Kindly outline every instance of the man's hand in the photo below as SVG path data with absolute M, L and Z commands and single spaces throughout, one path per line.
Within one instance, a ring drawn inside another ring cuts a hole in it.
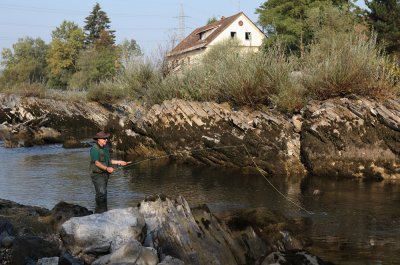
M 108 167 L 107 166 L 106 171 L 111 174 L 114 170 L 112 167 Z

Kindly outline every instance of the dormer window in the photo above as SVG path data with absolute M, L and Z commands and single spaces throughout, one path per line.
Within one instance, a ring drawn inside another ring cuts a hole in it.
M 204 32 L 200 32 L 199 35 L 199 39 L 202 40 L 204 39 Z

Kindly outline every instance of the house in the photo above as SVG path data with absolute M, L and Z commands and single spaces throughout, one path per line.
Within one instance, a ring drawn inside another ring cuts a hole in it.
M 229 17 L 222 17 L 220 20 L 196 29 L 167 54 L 167 59 L 169 67 L 172 71 L 178 71 L 182 65 L 189 65 L 194 63 L 214 45 L 224 40 L 231 39 L 236 39 L 240 42 L 240 47 L 246 50 L 258 51 L 260 48 L 265 37 L 265 34 L 242 12 Z

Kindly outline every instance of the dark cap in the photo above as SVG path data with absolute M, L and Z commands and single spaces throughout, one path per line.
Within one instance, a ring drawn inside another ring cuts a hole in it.
M 101 131 L 97 133 L 97 134 L 92 138 L 96 140 L 99 139 L 105 139 L 110 137 L 110 134 L 108 133 L 103 132 L 105 131 Z

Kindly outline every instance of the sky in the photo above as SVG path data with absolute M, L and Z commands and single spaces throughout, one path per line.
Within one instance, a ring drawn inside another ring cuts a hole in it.
M 5 48 L 9 48 L 21 38 L 27 37 L 40 38 L 48 44 L 51 40 L 51 32 L 65 20 L 74 22 L 83 28 L 85 22 L 85 18 L 89 15 L 96 3 L 100 4 L 102 10 L 106 12 L 110 20 L 111 29 L 115 30 L 117 45 L 125 39 L 137 41 L 145 55 L 150 56 L 171 48 L 172 40 L 182 35 L 187 35 L 197 28 L 205 25 L 208 19 L 214 17 L 219 18 L 223 16 L 227 17 L 242 11 L 253 21 L 257 22 L 258 16 L 255 11 L 265 0 L 184 0 L 178 1 L 168 0 L 52 0 L 0 0 L 0 51 Z M 360 6 L 365 8 L 364 1 L 359 0 Z

